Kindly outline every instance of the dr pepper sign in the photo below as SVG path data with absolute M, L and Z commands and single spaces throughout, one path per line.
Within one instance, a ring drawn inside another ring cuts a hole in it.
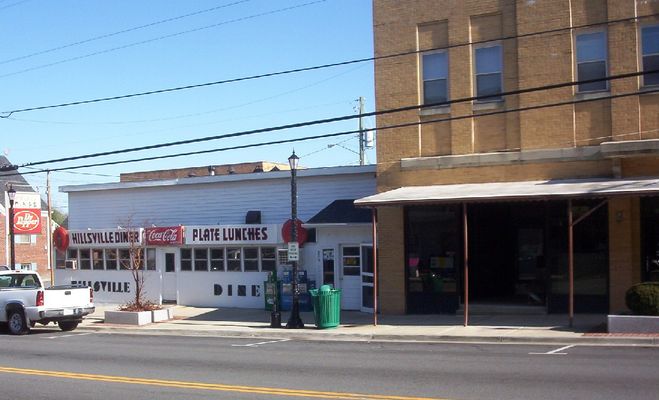
M 17 192 L 14 204 L 14 230 L 15 234 L 41 234 L 41 199 L 38 193 L 26 192 Z

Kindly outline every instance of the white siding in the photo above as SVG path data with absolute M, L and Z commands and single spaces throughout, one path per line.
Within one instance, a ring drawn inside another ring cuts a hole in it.
M 248 210 L 261 210 L 263 224 L 281 224 L 290 217 L 290 178 L 210 182 L 195 184 L 123 188 L 103 190 L 77 190 L 69 192 L 69 229 L 108 228 L 127 224 L 129 220 L 133 226 L 148 226 L 242 224 Z M 370 173 L 305 176 L 298 177 L 298 218 L 306 221 L 333 201 L 339 199 L 355 199 L 374 194 L 376 189 L 375 173 Z

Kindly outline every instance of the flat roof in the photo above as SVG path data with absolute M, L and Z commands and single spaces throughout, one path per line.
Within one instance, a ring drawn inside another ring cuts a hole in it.
M 585 179 L 563 180 L 528 181 L 485 183 L 455 184 L 424 186 L 407 186 L 355 200 L 355 206 L 371 207 L 391 205 L 401 205 L 431 203 L 445 203 L 534 200 L 545 200 L 579 198 L 589 198 L 631 195 L 646 195 L 659 194 L 659 179 Z
M 275 171 L 253 173 L 191 177 L 172 179 L 120 182 L 93 184 L 60 186 L 59 191 L 64 193 L 121 189 L 162 187 L 169 186 L 203 184 L 225 182 L 234 182 L 258 180 L 281 179 L 290 179 L 291 175 L 290 169 L 289 170 Z M 355 174 L 376 173 L 376 165 L 366 165 L 364 166 L 347 166 L 312 168 L 298 169 L 297 174 L 298 178 L 321 176 L 346 175 Z

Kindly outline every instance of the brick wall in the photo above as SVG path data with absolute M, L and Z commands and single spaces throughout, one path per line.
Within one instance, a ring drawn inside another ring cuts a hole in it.
M 27 263 L 36 263 L 41 277 L 45 280 L 50 280 L 50 272 L 48 268 L 47 233 L 47 218 L 42 216 L 41 227 L 42 225 L 41 234 L 37 235 L 35 243 L 15 243 L 15 256 L 16 264 Z M 6 216 L 0 212 L 3 223 L 0 224 L 0 234 L 3 240 L 0 246 L 0 264 L 5 265 L 10 265 L 10 253 L 8 245 L 9 242 L 8 231 L 5 226 Z
M 474 118 L 469 116 L 530 106 L 594 98 L 578 92 L 576 86 L 557 89 L 506 97 L 504 101 L 483 107 L 471 102 L 463 102 L 429 111 L 411 111 L 382 115 L 377 118 L 378 136 L 378 192 L 390 190 L 401 186 L 622 176 L 627 177 L 658 176 L 659 158 L 656 154 L 620 159 L 605 159 L 598 161 L 574 160 L 564 162 L 439 169 L 401 169 L 401 158 L 461 155 L 488 152 L 567 148 L 596 145 L 609 141 L 659 138 L 659 93 L 613 99 L 599 99 L 585 103 Z M 449 45 L 448 53 L 449 99 L 467 98 L 474 95 L 473 47 L 459 44 L 632 17 L 659 13 L 659 1 L 583 0 L 529 1 L 525 0 L 373 0 L 374 51 L 376 57 Z M 574 47 L 574 30 L 501 41 L 503 48 L 503 90 L 508 91 L 577 80 Z M 611 309 L 619 308 L 623 289 L 640 279 L 638 270 L 640 252 L 638 199 L 617 200 L 610 206 Z M 375 63 L 376 110 L 383 110 L 418 104 L 423 100 L 420 55 L 379 59 Z M 388 209 L 380 213 L 381 272 L 388 274 L 381 280 L 383 312 L 404 312 L 404 298 L 402 209 Z M 607 72 L 611 75 L 639 71 L 639 24 L 632 22 L 604 25 L 607 38 Z M 634 92 L 642 89 L 640 77 L 611 81 L 606 96 Z M 631 218 L 620 223 L 614 217 L 615 209 L 620 209 Z M 410 122 L 423 123 L 402 128 L 389 129 L 385 127 Z M 457 120 L 427 123 L 451 117 L 465 117 Z M 643 23 L 659 23 L 659 18 L 643 19 Z

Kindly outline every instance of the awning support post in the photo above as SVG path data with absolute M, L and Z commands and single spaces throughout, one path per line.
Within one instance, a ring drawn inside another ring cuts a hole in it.
M 570 198 L 568 201 L 568 270 L 569 290 L 568 288 L 569 306 L 568 312 L 569 316 L 569 327 L 572 328 L 573 326 L 574 312 L 574 259 L 573 236 L 573 230 L 574 226 L 573 221 L 572 200 Z
M 463 216 L 463 228 L 464 256 L 464 321 L 464 327 L 468 326 L 469 318 L 469 264 L 468 241 L 468 228 L 467 207 L 466 203 L 463 203 L 463 208 L 462 212 Z
M 378 275 L 377 248 L 377 210 L 374 206 L 372 209 L 372 241 L 373 245 L 372 249 L 373 273 L 373 325 L 377 327 L 378 321 L 377 317 L 378 307 Z

